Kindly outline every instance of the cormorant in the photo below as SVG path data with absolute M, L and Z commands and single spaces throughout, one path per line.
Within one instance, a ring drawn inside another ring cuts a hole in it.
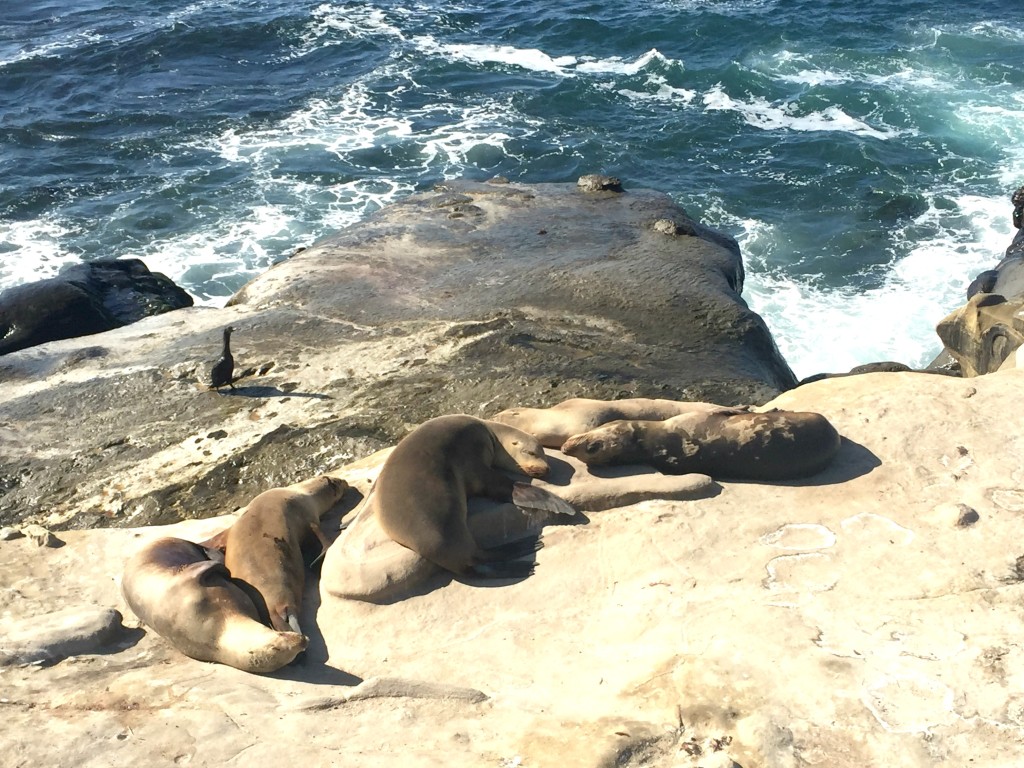
M 233 327 L 229 326 L 223 330 L 223 348 L 222 355 L 212 368 L 210 376 L 211 384 L 211 388 L 218 388 L 227 385 L 234 389 L 233 382 L 233 377 L 234 361 L 230 349 L 230 336 L 233 331 Z

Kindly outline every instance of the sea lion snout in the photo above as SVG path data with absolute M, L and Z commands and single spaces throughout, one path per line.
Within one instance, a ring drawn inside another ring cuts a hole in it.
M 549 466 L 546 460 L 539 457 L 536 461 L 522 462 L 518 462 L 520 469 L 527 475 L 534 478 L 541 478 L 547 475 L 549 471 Z
M 605 446 L 604 441 L 588 437 L 589 433 L 583 433 L 585 434 L 575 435 L 567 439 L 560 449 L 562 453 L 577 458 L 582 459 L 586 458 L 589 462 L 593 463 L 598 460 Z

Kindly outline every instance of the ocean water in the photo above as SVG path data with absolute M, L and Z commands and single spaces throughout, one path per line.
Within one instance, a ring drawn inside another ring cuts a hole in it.
M 884 358 L 923 365 L 940 350 L 934 323 L 961 303 L 971 275 L 994 264 L 1012 239 L 1009 196 L 1024 180 L 1024 17 L 1017 2 L 990 0 L 962 4 L 925 0 L 854 3 L 836 0 L 462 1 L 148 0 L 37 0 L 6 4 L 0 19 L 0 288 L 54 274 L 65 263 L 102 257 L 138 257 L 186 287 L 200 303 L 221 305 L 238 287 L 299 247 L 360 220 L 390 201 L 448 178 L 504 176 L 526 182 L 573 181 L 582 173 L 601 172 L 668 193 L 696 217 L 738 238 L 747 264 L 746 301 L 765 318 L 798 376 Z

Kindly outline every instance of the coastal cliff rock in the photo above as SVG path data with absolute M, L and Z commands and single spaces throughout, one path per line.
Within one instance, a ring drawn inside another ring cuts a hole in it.
M 231 523 L 231 516 L 155 528 L 66 531 L 61 549 L 39 548 L 24 538 L 0 542 L 0 613 L 18 628 L 91 609 L 119 609 L 128 628 L 63 661 L 0 667 L 5 723 L 5 758 L 14 765 L 225 765 L 241 755 L 258 755 L 261 762 L 376 766 L 611 766 L 764 768 L 965 765 L 994 768 L 1024 763 L 1024 657 L 1019 640 L 1024 629 L 1024 570 L 1018 525 L 1024 508 L 1024 436 L 1006 408 L 1024 387 L 1024 370 L 1010 370 L 969 379 L 892 372 L 828 379 L 787 392 L 765 406 L 822 412 L 845 437 L 835 464 L 814 479 L 784 483 L 721 482 L 718 495 L 681 501 L 655 500 L 589 514 L 586 524 L 546 528 L 535 574 L 520 583 L 485 588 L 452 581 L 387 606 L 319 596 L 315 578 L 309 581 L 302 622 L 312 635 L 306 661 L 265 678 L 186 658 L 149 630 L 141 635 L 117 588 L 125 558 L 144 542 L 162 534 L 201 540 Z M 346 497 L 326 524 L 331 536 L 357 499 Z M 360 464 L 331 468 L 360 488 Z
M 66 268 L 56 277 L 11 288 L 0 294 L 0 355 L 52 341 L 95 334 L 136 322 L 142 318 L 194 305 L 192 298 L 163 274 L 153 273 L 138 259 L 108 259 L 76 264 Z
M 0 526 L 28 520 L 56 529 L 164 523 L 231 512 L 268 487 L 286 485 L 393 443 L 411 427 L 443 412 L 482 415 L 515 405 L 545 406 L 572 396 L 613 397 L 649 396 L 737 403 L 763 403 L 796 383 L 764 323 L 741 299 L 743 268 L 735 240 L 699 225 L 666 196 L 646 190 L 458 182 L 410 198 L 272 268 L 240 291 L 226 309 L 192 308 L 160 315 L 103 334 L 51 343 L 5 355 L 0 368 Z M 220 353 L 222 329 L 231 325 L 237 389 L 219 394 L 208 390 L 210 368 Z
M 999 370 L 1010 358 L 1010 364 L 1016 365 L 1010 355 L 1024 343 L 1024 297 L 1008 300 L 1001 295 L 989 293 L 978 293 L 963 306 L 946 317 L 937 325 L 937 332 L 946 349 L 957 361 L 964 376 L 971 377 Z
M 985 271 L 976 276 L 967 289 L 967 303 L 944 318 L 937 327 L 937 332 L 945 347 L 944 351 L 932 365 L 938 367 L 951 358 L 965 376 L 975 376 L 1016 364 L 1013 354 L 1024 343 L 1024 226 L 1024 187 L 1020 187 L 1012 197 L 1013 208 L 1012 221 L 1017 231 L 1003 258 L 994 269 Z

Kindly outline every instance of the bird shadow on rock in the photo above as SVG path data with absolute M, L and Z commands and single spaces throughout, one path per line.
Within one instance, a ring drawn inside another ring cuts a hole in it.
M 259 397 L 269 398 L 272 397 L 291 397 L 317 399 L 325 400 L 333 398 L 329 395 L 318 393 L 310 393 L 291 391 L 286 391 L 274 386 L 243 386 L 232 389 L 224 390 L 218 390 L 219 394 L 231 396 L 237 396 L 254 398 Z

